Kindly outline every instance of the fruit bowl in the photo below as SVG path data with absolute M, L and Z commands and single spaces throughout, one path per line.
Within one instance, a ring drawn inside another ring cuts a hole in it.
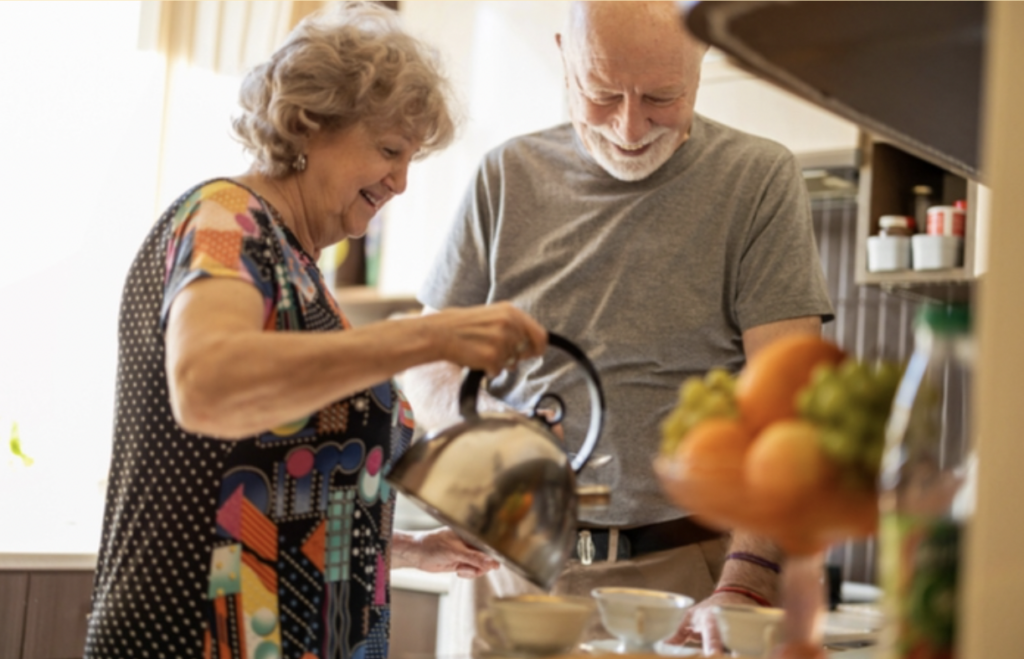
M 789 503 L 753 496 L 741 476 L 731 478 L 720 471 L 693 466 L 680 459 L 661 456 L 654 461 L 654 469 L 663 490 L 671 501 L 707 525 L 725 530 L 738 529 L 770 538 L 789 555 L 807 555 L 822 551 L 839 542 L 874 534 L 877 526 L 877 500 L 871 490 L 848 489 L 836 481 L 827 481 L 810 497 Z

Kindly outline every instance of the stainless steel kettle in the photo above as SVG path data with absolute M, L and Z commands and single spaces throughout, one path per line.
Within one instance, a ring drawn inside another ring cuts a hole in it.
M 535 406 L 532 417 L 515 412 L 479 413 L 476 400 L 484 375 L 482 371 L 470 371 L 463 380 L 459 400 L 462 422 L 412 444 L 395 462 L 385 477 L 392 485 L 471 544 L 489 554 L 525 578 L 548 590 L 571 554 L 577 523 L 577 509 L 581 502 L 575 475 L 585 466 L 601 434 L 605 411 L 604 397 L 597 371 L 583 352 L 566 338 L 549 332 L 549 344 L 566 352 L 585 370 L 590 400 L 590 425 L 581 449 L 571 457 L 550 428 L 564 416 L 565 405 L 556 394 L 546 394 Z M 583 501 L 608 501 L 607 488 L 597 487 L 582 495 Z M 555 403 L 555 416 L 548 419 L 536 412 L 544 403 Z

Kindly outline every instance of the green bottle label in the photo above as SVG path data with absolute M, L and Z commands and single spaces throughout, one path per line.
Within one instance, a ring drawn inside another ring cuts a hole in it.
M 881 562 L 882 580 L 890 616 L 889 657 L 903 659 L 951 659 L 955 656 L 957 584 L 961 529 L 957 523 L 947 519 L 925 518 L 907 515 L 886 515 L 881 521 Z

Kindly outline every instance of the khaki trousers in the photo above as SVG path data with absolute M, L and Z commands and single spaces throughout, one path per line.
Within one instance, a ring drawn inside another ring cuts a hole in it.
M 603 586 L 620 586 L 661 590 L 686 595 L 699 602 L 711 595 L 720 577 L 729 540 L 725 537 L 624 560 L 595 562 L 587 567 L 575 559 L 569 562 L 551 590 L 553 594 L 589 596 L 592 589 Z M 484 641 L 477 637 L 475 621 L 479 610 L 487 607 L 490 599 L 543 591 L 502 566 L 482 577 L 471 580 L 455 578 L 449 594 L 450 603 L 447 613 L 452 618 L 442 625 L 442 636 L 439 640 L 439 654 L 444 657 L 479 656 L 481 652 L 488 649 Z M 602 627 L 599 618 L 595 616 L 594 622 L 584 635 L 583 641 L 610 637 Z

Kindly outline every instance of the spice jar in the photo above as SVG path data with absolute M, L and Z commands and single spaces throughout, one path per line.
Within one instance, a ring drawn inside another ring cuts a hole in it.
M 879 234 L 867 238 L 867 259 L 868 270 L 872 272 L 881 272 L 907 270 L 911 267 L 911 237 L 914 232 L 914 221 L 911 217 L 899 215 L 885 215 L 879 218 Z
M 914 234 L 915 225 L 914 218 L 908 216 L 894 215 L 885 215 L 879 218 L 880 236 L 899 236 L 908 237 Z

